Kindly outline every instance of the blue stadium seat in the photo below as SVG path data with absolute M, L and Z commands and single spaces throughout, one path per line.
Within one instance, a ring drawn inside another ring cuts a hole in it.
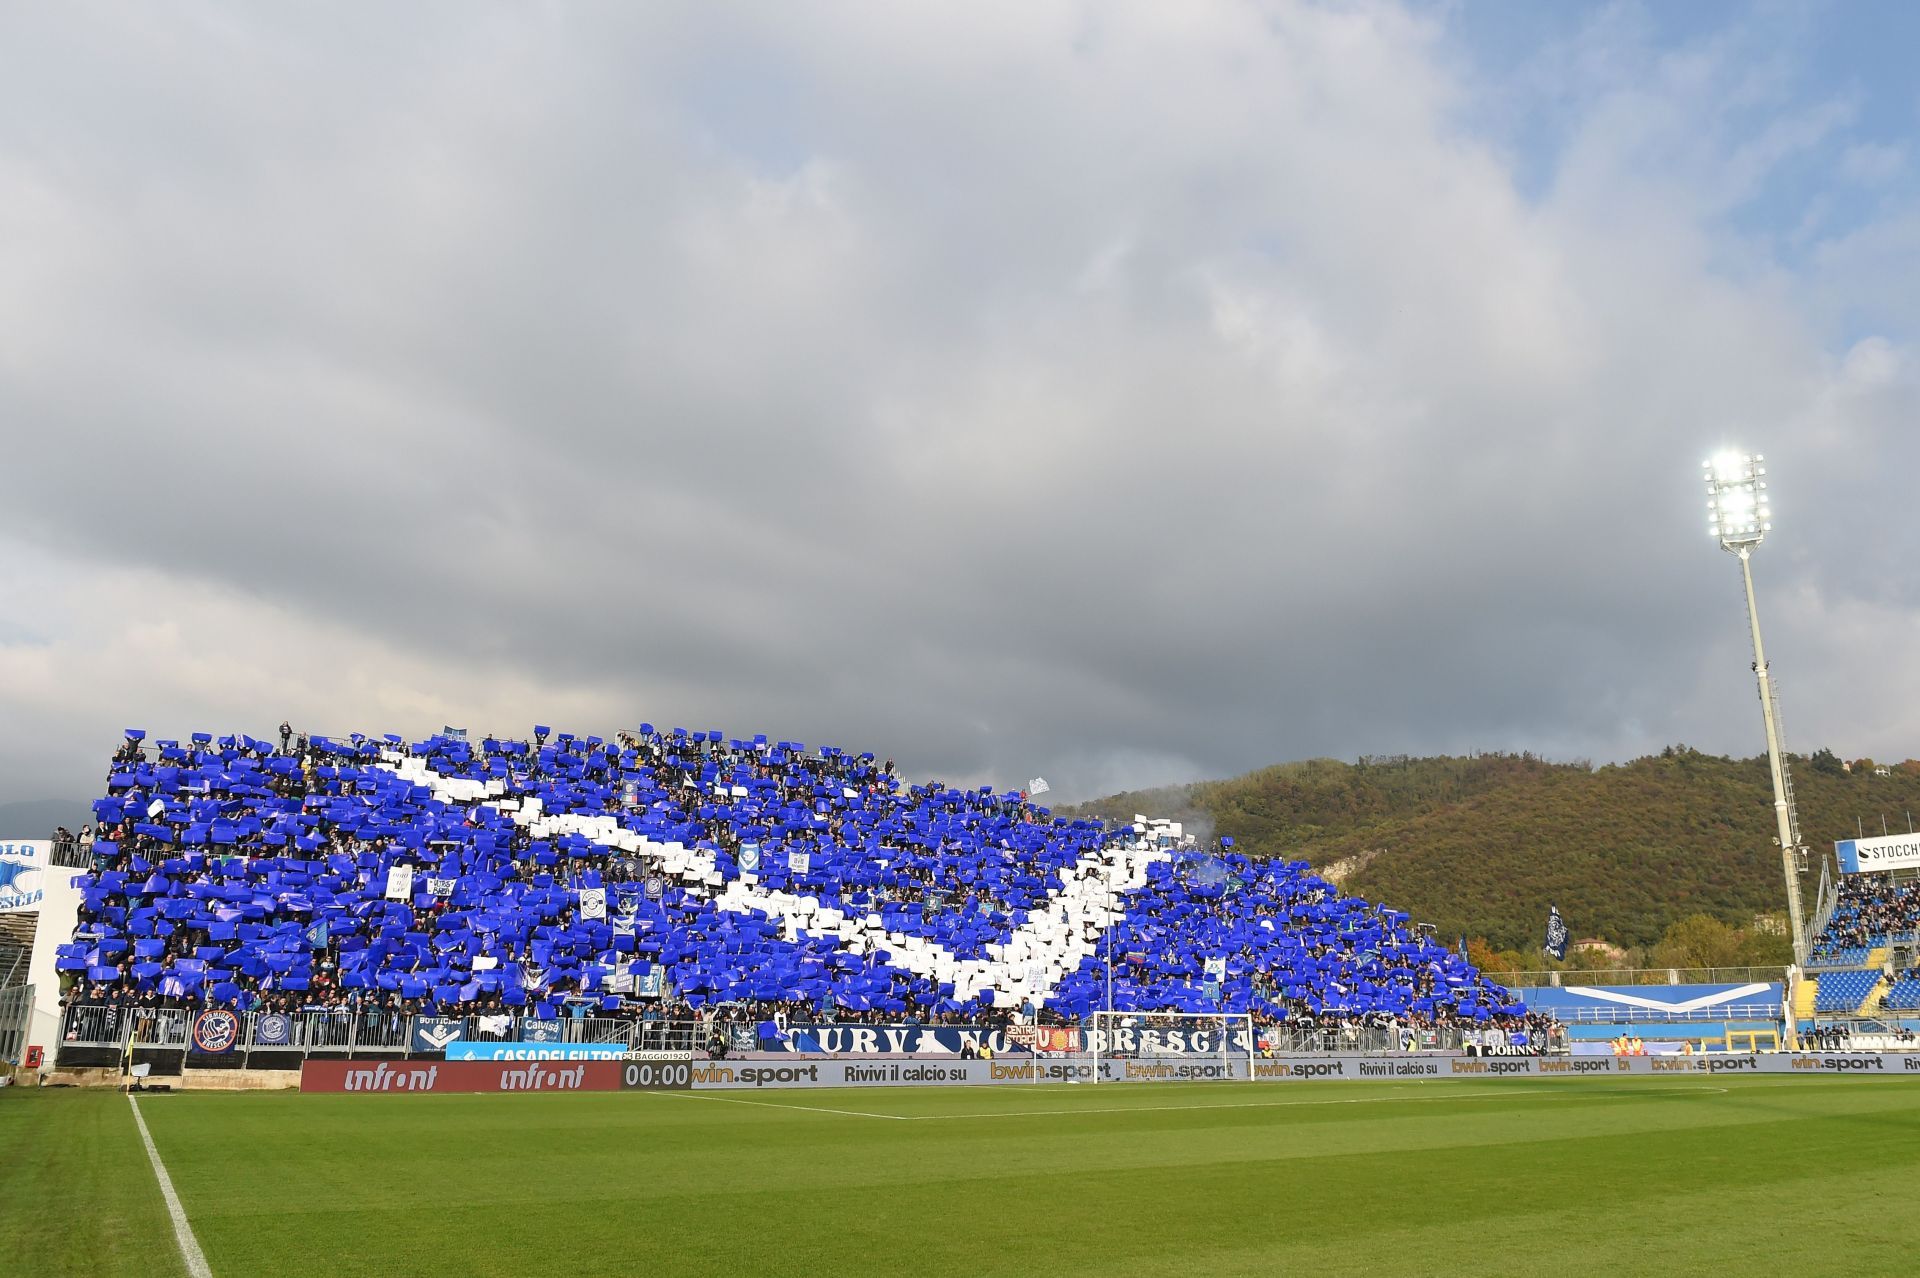
M 1843 1014 L 1856 1011 L 1880 981 L 1882 975 L 1877 969 L 1824 971 L 1818 975 L 1818 989 L 1814 1009 L 1816 1013 Z
M 1920 979 L 1912 975 L 1908 975 L 1895 982 L 1881 1003 L 1884 1008 L 1895 1010 L 1920 1010 Z

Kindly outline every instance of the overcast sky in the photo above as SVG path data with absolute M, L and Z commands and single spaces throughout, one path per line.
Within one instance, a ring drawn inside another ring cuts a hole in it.
M 1768 454 L 1778 526 L 1755 565 L 1790 747 L 1920 756 L 1920 526 L 1913 517 L 1920 400 L 1920 93 L 1909 74 L 1920 6 L 1176 3 L 483 5 L 7 5 L 0 13 L 0 801 L 93 796 L 122 729 L 267 733 L 285 716 L 315 732 L 609 730 L 643 721 L 873 749 L 919 774 L 1011 785 L 1043 773 L 1066 799 L 1310 756 L 1507 749 L 1609 761 L 1679 742 L 1748 755 L 1762 748 L 1735 562 L 1707 538 L 1699 461 L 1728 443 Z

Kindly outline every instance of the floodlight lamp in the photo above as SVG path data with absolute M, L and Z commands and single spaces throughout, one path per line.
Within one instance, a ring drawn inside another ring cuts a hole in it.
M 1729 551 L 1741 551 L 1758 544 L 1770 527 L 1771 509 L 1765 483 L 1760 480 L 1759 456 L 1728 450 L 1715 455 L 1705 466 L 1705 477 L 1709 495 L 1709 532 Z
M 1744 455 L 1731 451 L 1725 451 L 1715 456 L 1710 466 L 1716 479 L 1723 483 L 1735 482 L 1744 477 L 1744 473 L 1749 459 Z

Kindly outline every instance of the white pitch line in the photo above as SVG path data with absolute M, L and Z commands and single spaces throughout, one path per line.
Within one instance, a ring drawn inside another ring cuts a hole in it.
M 134 1096 L 129 1092 L 127 1096 L 141 1137 L 168 1210 L 179 1249 L 190 1278 L 211 1278 L 211 1271 L 204 1254 L 191 1229 L 182 1205 L 158 1152 Z
M 1107 1114 L 1345 1105 L 1373 1103 L 1439 1103 L 1507 1099 L 1512 1096 L 1544 1096 L 1553 1094 L 1551 1088 L 1510 1092 L 1505 1095 L 1412 1096 L 1404 1094 L 1311 1100 L 1237 1102 L 1222 1104 L 1099 1107 L 1069 1109 L 1004 1111 L 970 1114 L 942 1114 L 911 1116 L 906 1121 L 945 1121 L 986 1118 L 1021 1118 L 1035 1116 L 1066 1116 L 1084 1114 Z M 1726 1088 L 1660 1088 L 1665 1093 L 1711 1091 L 1725 1094 Z M 1590 1093 L 1586 1095 L 1607 1095 L 1627 1093 Z M 1644 1089 L 1638 1094 L 1644 1094 L 1653 1089 Z
M 864 1111 L 855 1111 L 815 1106 L 785 1104 L 778 1102 L 739 1097 L 718 1095 L 711 1092 L 686 1090 L 661 1090 L 653 1094 L 717 1101 L 779 1109 L 898 1121 L 913 1121 L 904 1116 Z

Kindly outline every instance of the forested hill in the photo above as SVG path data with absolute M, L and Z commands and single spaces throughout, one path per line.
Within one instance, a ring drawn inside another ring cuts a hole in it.
M 1651 946 L 1676 919 L 1704 912 L 1736 925 L 1785 909 L 1765 757 L 1735 761 L 1675 746 L 1657 756 L 1619 765 L 1552 764 L 1527 755 L 1306 761 L 1272 767 L 1234 779 L 1110 797 L 1080 809 L 1123 821 L 1138 813 L 1188 820 L 1204 835 L 1230 835 L 1248 855 L 1306 859 L 1318 867 L 1345 861 L 1347 889 L 1437 925 L 1442 936 L 1485 936 L 1499 949 L 1537 947 L 1550 903 L 1557 904 L 1575 937 L 1598 937 L 1622 946 Z M 1803 880 L 1809 911 L 1818 882 L 1818 857 L 1863 821 L 1869 834 L 1907 830 L 1909 811 L 1920 820 L 1920 762 L 1908 761 L 1877 777 L 1869 760 L 1846 772 L 1837 756 L 1825 751 L 1792 762 L 1803 837 L 1815 855 L 1815 870 Z

